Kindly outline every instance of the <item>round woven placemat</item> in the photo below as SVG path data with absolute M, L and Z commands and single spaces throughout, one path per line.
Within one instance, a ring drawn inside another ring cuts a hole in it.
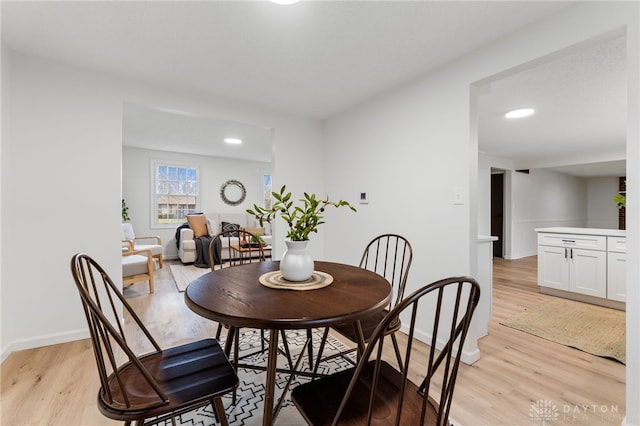
M 307 280 L 299 282 L 295 282 L 284 279 L 280 271 L 271 271 L 260 276 L 259 281 L 262 285 L 270 288 L 281 289 L 296 290 L 300 291 L 317 289 L 325 287 L 329 285 L 333 282 L 333 278 L 331 275 L 324 272 L 314 271 L 311 277 Z

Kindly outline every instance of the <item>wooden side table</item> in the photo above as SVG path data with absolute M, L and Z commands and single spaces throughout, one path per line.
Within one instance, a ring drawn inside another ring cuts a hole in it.
M 239 253 L 241 259 L 248 253 L 257 253 L 257 247 L 243 247 L 239 244 L 230 244 L 231 249 Z M 265 258 L 270 258 L 271 254 L 272 246 L 270 245 L 266 245 L 262 247 Z

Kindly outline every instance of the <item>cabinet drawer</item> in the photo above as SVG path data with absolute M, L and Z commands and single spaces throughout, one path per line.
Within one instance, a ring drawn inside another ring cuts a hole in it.
M 607 239 L 607 250 L 610 252 L 626 253 L 626 237 L 613 237 L 609 236 Z
M 569 234 L 545 233 L 540 232 L 538 235 L 538 245 L 579 248 L 606 251 L 607 247 L 607 237 L 603 236 L 591 235 Z

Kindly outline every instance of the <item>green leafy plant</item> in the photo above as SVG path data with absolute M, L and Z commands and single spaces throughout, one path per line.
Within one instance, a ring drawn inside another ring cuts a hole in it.
M 124 199 L 122 199 L 122 221 L 125 222 L 129 221 L 130 220 L 129 213 L 128 214 L 129 209 Z
M 292 241 L 304 241 L 309 240 L 309 235 L 313 232 L 317 233 L 319 225 L 325 223 L 323 214 L 327 206 L 332 206 L 336 208 L 343 207 L 348 207 L 356 213 L 356 209 L 347 201 L 341 200 L 334 202 L 324 199 L 320 199 L 314 194 L 304 193 L 304 198 L 298 200 L 303 204 L 294 206 L 291 192 L 286 192 L 286 185 L 283 185 L 279 192 L 271 192 L 276 201 L 269 210 L 254 204 L 254 209 L 247 209 L 246 212 L 252 215 L 259 220 L 260 226 L 263 226 L 265 222 L 270 223 L 278 215 L 288 224 L 289 228 L 286 236 Z
M 264 243 L 264 239 L 259 235 L 252 235 L 249 240 L 250 243 L 255 244 L 259 243 L 262 244 Z
M 626 207 L 626 191 L 622 190 L 624 191 L 619 191 L 612 199 L 617 205 L 619 209 Z M 626 180 L 625 180 L 623 185 L 622 186 L 623 189 L 626 188 Z
M 244 239 L 241 241 L 241 247 L 245 248 L 246 247 L 252 247 L 256 248 L 261 246 L 265 246 L 265 242 L 263 238 L 259 235 L 251 235 L 248 240 Z
M 613 201 L 617 204 L 619 209 L 625 207 L 626 207 L 626 195 L 623 190 L 623 192 L 622 192 L 617 193 L 613 198 Z

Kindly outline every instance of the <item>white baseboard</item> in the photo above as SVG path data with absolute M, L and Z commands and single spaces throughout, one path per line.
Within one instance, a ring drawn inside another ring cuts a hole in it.
M 58 333 L 27 339 L 21 339 L 10 343 L 7 347 L 2 349 L 2 353 L 0 355 L 0 363 L 4 362 L 12 352 L 23 350 L 30 349 L 62 343 L 85 339 L 90 337 L 87 329 L 84 329 L 62 333 Z
M 463 348 L 460 359 L 464 364 L 470 365 L 474 363 L 480 359 L 480 351 L 475 343 L 475 349 L 470 350 L 466 350 Z M 432 337 L 431 335 L 426 333 L 419 330 L 414 330 L 414 337 L 420 341 L 428 345 L 431 341 Z M 436 343 L 436 349 L 441 350 L 444 346 L 446 342 L 438 340 Z M 406 334 L 408 334 L 408 328 L 403 324 L 400 330 Z M 470 334 L 467 334 L 467 341 L 471 338 Z M 457 351 L 457 347 L 453 349 Z
M 472 351 L 464 350 L 462 351 L 460 360 L 465 364 L 470 365 L 474 364 L 476 362 L 480 359 L 480 352 L 478 348 L 476 348 L 476 349 Z
M 537 254 L 537 252 L 533 252 L 535 253 L 527 254 L 523 254 L 509 255 L 505 255 L 504 258 L 506 260 L 514 260 L 523 258 L 527 257 L 536 256 Z

